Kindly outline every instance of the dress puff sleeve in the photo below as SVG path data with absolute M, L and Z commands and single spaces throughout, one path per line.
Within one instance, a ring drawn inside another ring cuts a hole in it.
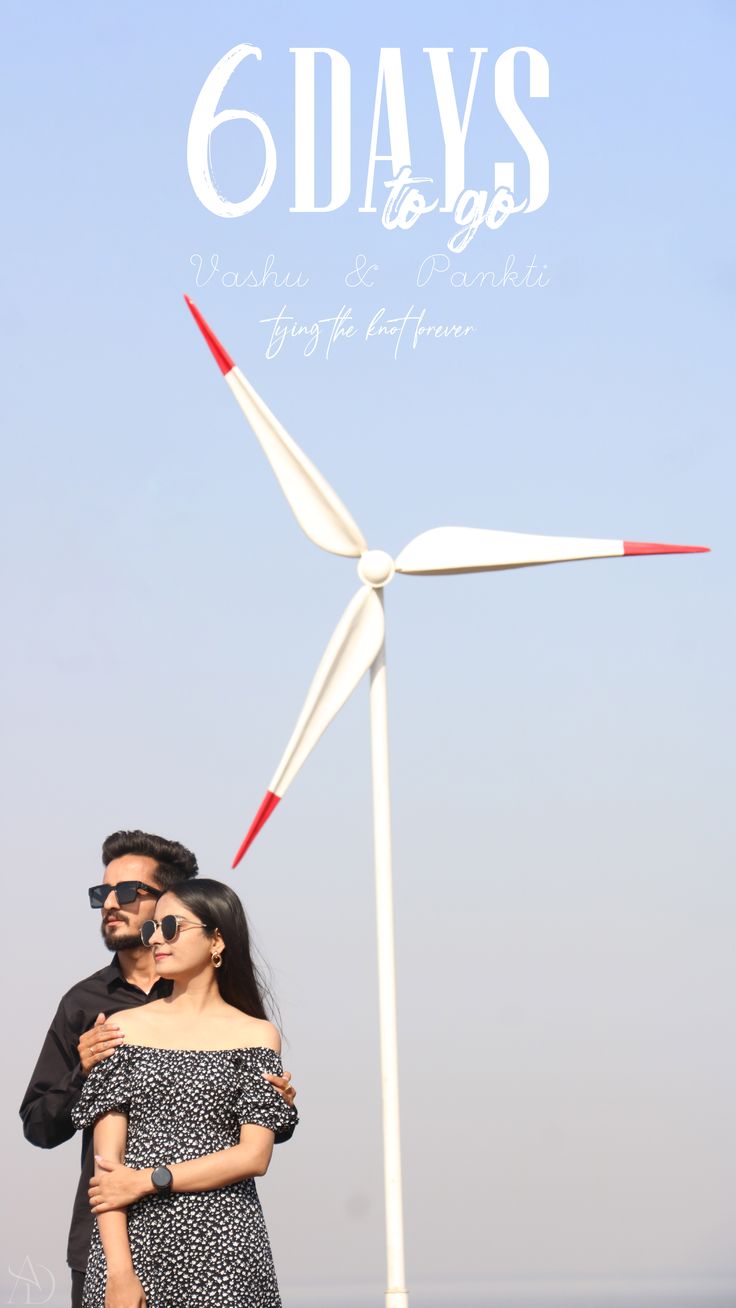
M 299 1120 L 297 1110 L 287 1104 L 272 1084 L 264 1079 L 263 1072 L 282 1076 L 283 1070 L 280 1056 L 266 1047 L 251 1051 L 247 1058 L 238 1059 L 238 1075 L 239 1083 L 235 1101 L 237 1119 L 240 1125 L 251 1124 L 262 1126 L 273 1131 L 276 1144 L 290 1139 Z
M 119 1045 L 111 1055 L 94 1066 L 84 1082 L 79 1100 L 72 1109 L 72 1121 L 77 1129 L 92 1126 L 98 1118 L 111 1111 L 127 1113 L 130 1102 L 130 1081 L 127 1049 Z

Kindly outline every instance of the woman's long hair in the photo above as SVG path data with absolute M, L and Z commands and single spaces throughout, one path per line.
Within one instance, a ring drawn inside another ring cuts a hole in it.
M 214 970 L 222 999 L 250 1016 L 267 1020 L 266 1002 L 274 1010 L 275 1006 L 270 989 L 251 956 L 250 934 L 243 905 L 234 890 L 228 885 L 213 879 L 199 877 L 176 883 L 170 887 L 170 893 L 174 895 L 202 921 L 208 938 L 212 938 L 217 927 L 226 946 L 221 953 L 221 966 Z

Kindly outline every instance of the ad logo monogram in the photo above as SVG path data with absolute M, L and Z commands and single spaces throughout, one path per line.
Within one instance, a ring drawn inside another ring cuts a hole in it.
M 48 1303 L 54 1294 L 56 1287 L 55 1277 L 51 1271 L 43 1265 L 39 1264 L 40 1277 L 29 1256 L 25 1255 L 20 1271 L 14 1271 L 8 1266 L 9 1275 L 16 1281 L 6 1302 L 10 1304 L 40 1305 Z

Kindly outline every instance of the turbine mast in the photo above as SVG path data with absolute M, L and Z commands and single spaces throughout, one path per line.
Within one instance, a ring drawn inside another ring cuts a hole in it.
M 387 681 L 384 637 L 381 647 L 371 667 L 370 678 L 370 713 L 378 967 L 381 1074 L 383 1130 L 385 1210 L 387 1261 L 387 1286 L 384 1308 L 409 1308 L 405 1274 L 400 1129 L 397 1014 L 393 893 L 391 819 L 388 734 Z M 383 589 L 375 591 L 383 604 Z

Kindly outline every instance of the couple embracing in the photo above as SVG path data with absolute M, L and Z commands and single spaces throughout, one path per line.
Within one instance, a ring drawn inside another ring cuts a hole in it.
M 111 964 L 74 986 L 61 1000 L 21 1107 L 25 1136 L 34 1144 L 51 1148 L 83 1130 L 82 1171 L 69 1238 L 68 1261 L 72 1270 L 72 1308 L 280 1308 L 281 1301 L 255 1181 L 269 1167 L 274 1143 L 290 1138 L 298 1119 L 293 1103 L 295 1093 L 280 1063 L 280 1033 L 267 1017 L 265 989 L 252 959 L 247 922 L 239 896 L 225 883 L 199 877 L 195 856 L 178 843 L 138 831 L 114 833 L 103 845 L 104 882 L 89 889 L 90 907 L 100 911 L 103 940 L 115 956 Z

